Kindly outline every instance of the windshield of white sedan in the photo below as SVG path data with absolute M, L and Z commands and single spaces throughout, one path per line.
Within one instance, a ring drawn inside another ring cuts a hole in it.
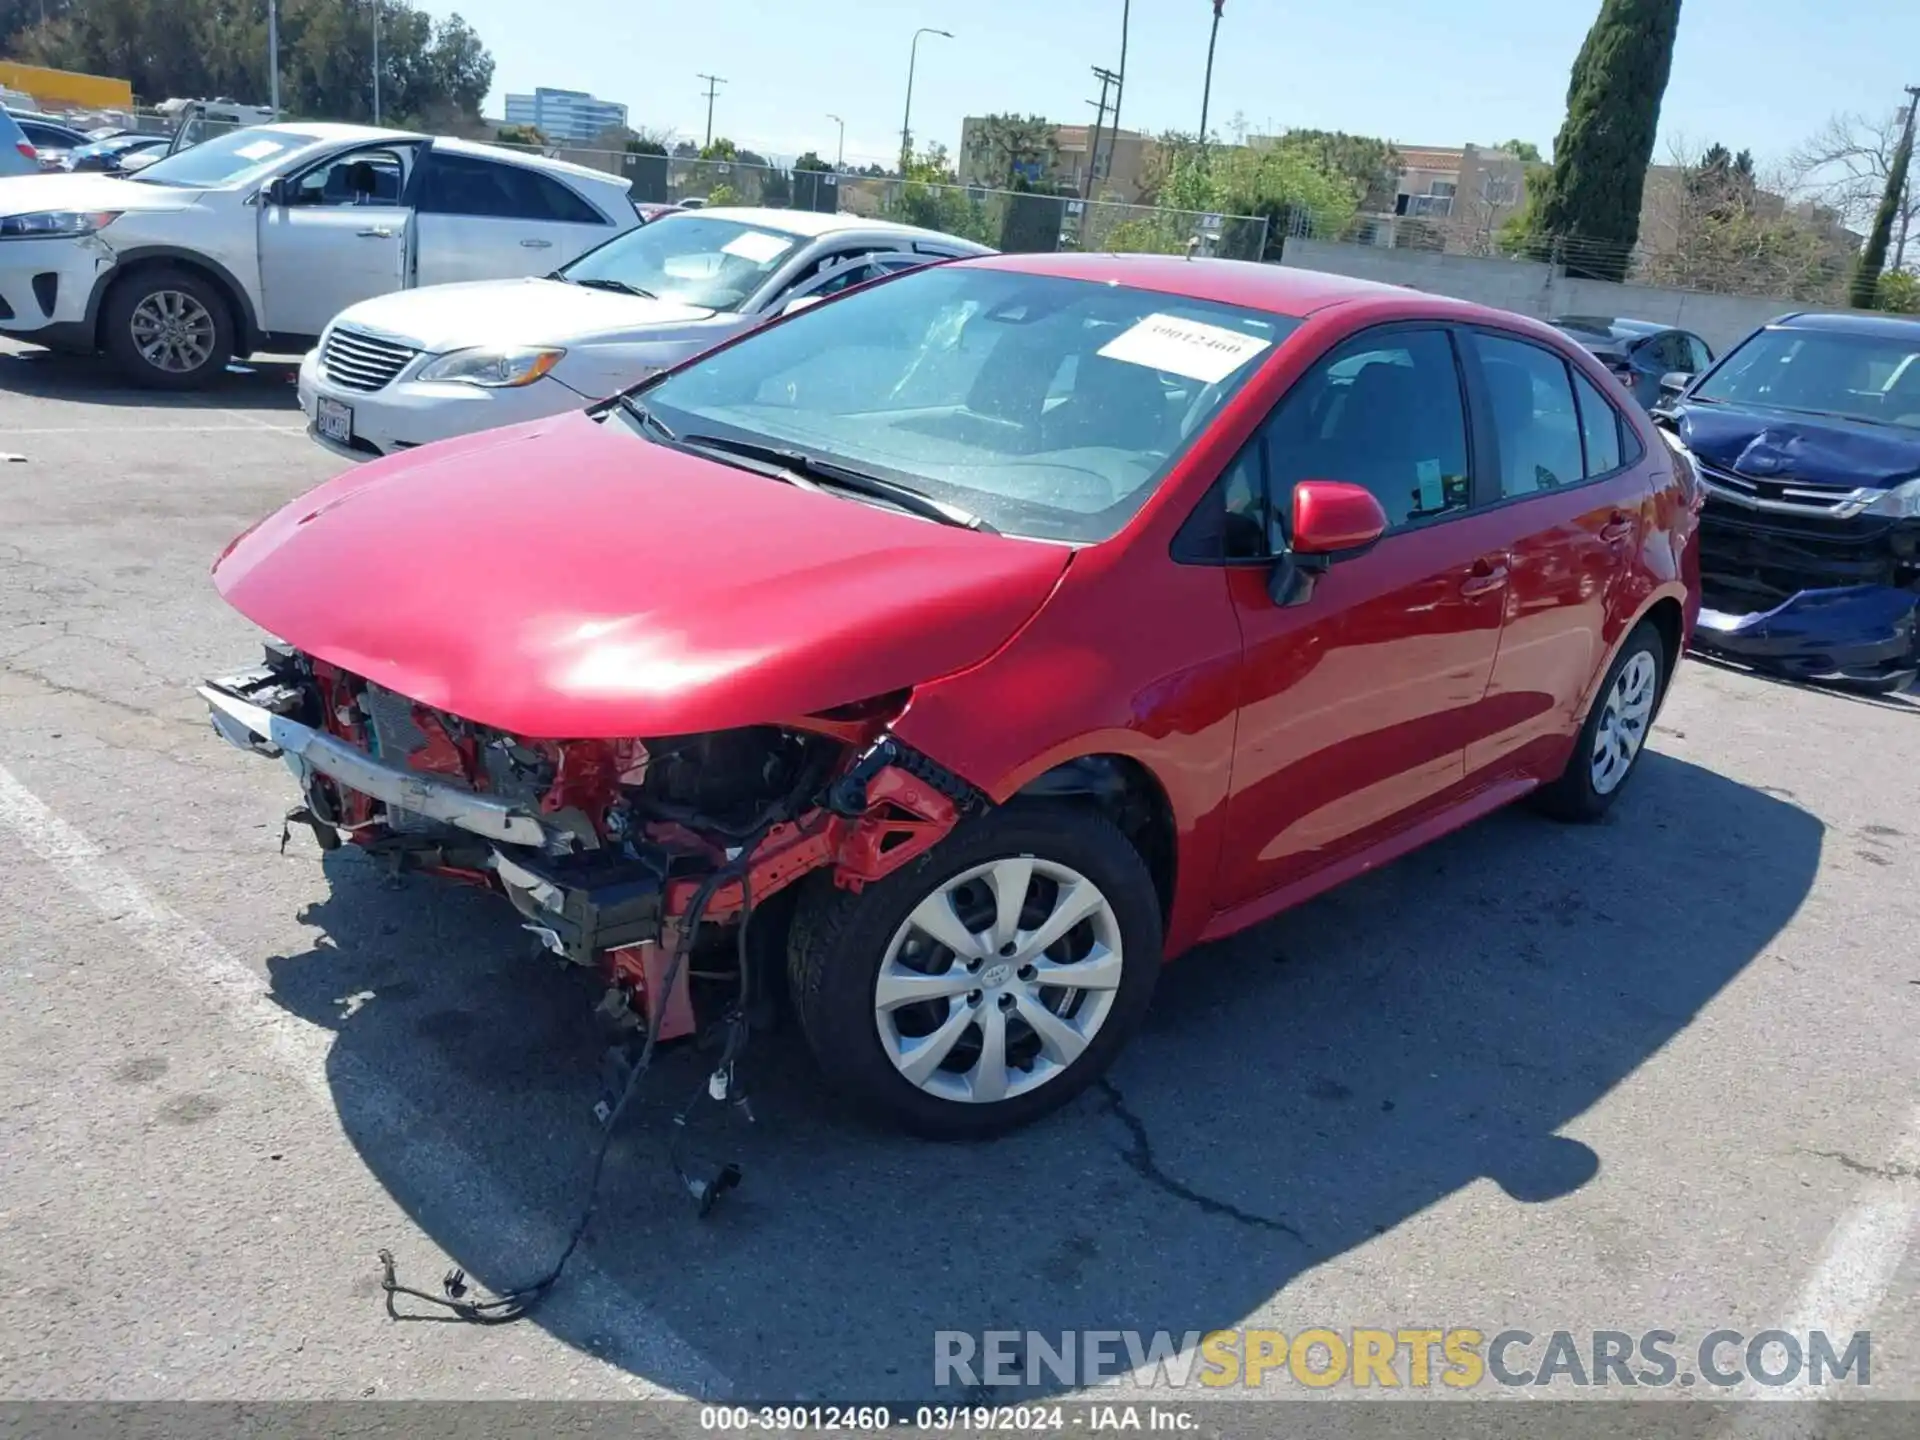
M 1763 330 L 1744 344 L 1688 398 L 1695 401 L 1753 404 L 1920 429 L 1920 324 L 1911 336 L 1852 334 L 1787 328 Z
M 923 269 L 822 304 L 647 388 L 643 404 L 679 436 L 762 442 L 904 484 L 979 517 L 1001 532 L 1092 543 L 1112 535 L 1134 514 L 1209 421 L 1299 321 L 1223 304 L 1087 281 L 960 266 Z
M 319 137 L 307 133 L 249 128 L 221 135 L 159 160 L 131 177 L 139 182 L 187 188 L 211 188 L 243 183 L 256 176 L 263 178 L 276 164 L 316 143 Z
M 574 283 L 629 292 L 727 312 L 740 308 L 801 243 L 800 236 L 721 217 L 669 215 L 621 235 L 563 268 L 561 276 Z

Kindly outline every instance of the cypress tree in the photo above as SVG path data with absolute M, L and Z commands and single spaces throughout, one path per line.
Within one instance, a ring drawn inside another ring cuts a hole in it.
M 1629 252 L 1637 240 L 1646 172 L 1653 153 L 1661 104 L 1669 77 L 1682 0 L 1605 0 L 1571 70 L 1566 119 L 1555 144 L 1553 170 L 1534 209 L 1535 251 L 1544 251 L 1551 240 L 1563 241 L 1568 271 L 1582 276 L 1617 281 L 1624 278 Z
M 1873 308 L 1878 300 L 1879 284 L 1886 262 L 1893 226 L 1906 183 L 1911 161 L 1914 133 L 1913 121 L 1909 120 L 1889 167 L 1886 187 L 1866 243 L 1861 252 L 1850 287 L 1849 304 L 1858 308 Z

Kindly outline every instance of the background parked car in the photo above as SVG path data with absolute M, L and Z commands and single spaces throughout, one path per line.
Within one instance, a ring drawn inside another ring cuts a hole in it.
M 640 222 L 622 180 L 585 167 L 460 140 L 350 125 L 288 124 L 253 127 L 209 138 L 126 177 L 94 174 L 22 176 L 0 183 L 0 331 L 18 338 L 89 353 L 102 349 L 137 383 L 176 389 L 198 387 L 219 375 L 230 357 L 267 349 L 305 350 L 336 313 L 363 299 L 412 286 L 544 274 Z
M 92 140 L 68 152 L 63 168 L 72 172 L 130 173 L 162 158 L 169 144 L 169 136 L 133 133 L 123 133 Z
M 38 168 L 44 171 L 62 170 L 67 155 L 74 149 L 89 143 L 89 137 L 82 131 L 47 116 L 16 112 L 12 118 L 36 152 Z
M 1647 410 L 1659 403 L 1661 378 L 1676 373 L 1691 377 L 1707 369 L 1714 357 L 1703 339 L 1687 331 L 1647 321 L 1614 317 L 1572 317 L 1555 318 L 1551 323 L 1596 355 Z
M 729 207 L 668 214 L 626 233 L 540 279 L 426 288 L 374 298 L 339 314 L 301 368 L 298 393 L 315 439 L 346 456 L 364 459 L 462 434 L 556 414 L 613 394 L 767 319 L 874 279 L 941 259 L 990 253 L 985 247 L 953 235 L 849 215 Z
M 0 177 L 30 175 L 39 171 L 38 152 L 19 125 L 6 110 L 0 108 Z

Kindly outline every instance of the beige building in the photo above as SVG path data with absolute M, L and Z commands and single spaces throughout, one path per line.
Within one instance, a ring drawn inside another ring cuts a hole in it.
M 1091 192 L 1097 198 L 1138 199 L 1158 148 L 1157 142 L 1141 132 L 1102 127 L 1099 132 L 1099 176 Z M 1029 179 L 1052 186 L 1069 187 L 1076 193 L 1086 194 L 1094 126 L 1061 124 L 1054 127 L 1052 160 Z M 962 184 L 998 188 L 1006 186 L 1006 158 L 982 152 L 979 142 L 985 117 L 967 117 L 964 121 L 957 170 Z
M 1391 212 L 1366 213 L 1360 217 L 1357 238 L 1366 243 L 1387 246 L 1406 245 L 1464 253 L 1490 253 L 1501 225 L 1523 205 L 1526 193 L 1526 165 L 1512 153 L 1467 145 L 1458 147 L 1398 146 L 1402 164 Z

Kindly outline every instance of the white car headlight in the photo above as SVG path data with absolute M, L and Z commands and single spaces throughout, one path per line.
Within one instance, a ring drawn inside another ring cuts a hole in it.
M 0 240 L 17 239 L 77 238 L 93 234 L 113 223 L 123 212 L 101 211 L 49 211 L 0 216 Z
M 422 382 L 460 382 L 487 388 L 513 388 L 530 384 L 547 374 L 566 352 L 563 348 L 523 347 L 477 347 L 452 352 L 431 362 L 416 377 Z
M 1920 518 L 1920 477 L 1915 477 L 1885 492 L 1863 507 L 1860 513 L 1875 516 L 1902 519 Z

